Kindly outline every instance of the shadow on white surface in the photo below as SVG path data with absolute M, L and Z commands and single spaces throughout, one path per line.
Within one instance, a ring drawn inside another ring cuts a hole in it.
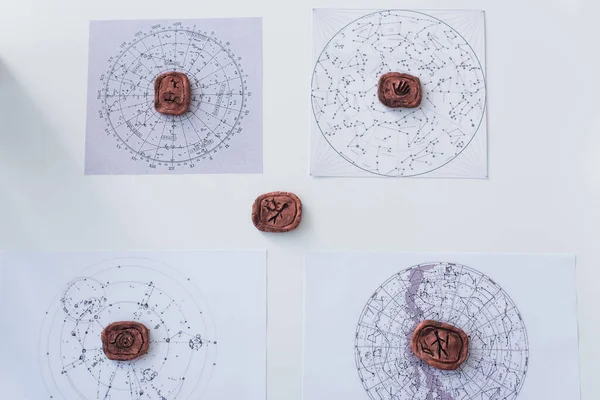
M 105 225 L 111 222 L 97 195 L 92 189 L 89 182 L 84 182 L 83 169 L 66 149 L 58 133 L 41 110 L 36 106 L 35 101 L 4 63 L 0 60 L 0 161 L 0 205 L 8 218 L 0 223 L 5 227 L 0 233 L 0 239 L 6 248 L 13 243 L 28 243 L 27 247 L 44 247 L 63 242 L 69 247 L 88 242 L 93 233 L 88 227 Z M 55 100 L 63 103 L 64 108 L 69 106 L 70 99 L 62 98 L 58 92 Z M 78 234 L 67 237 L 65 233 L 73 230 Z M 119 229 L 113 229 L 114 234 L 118 235 Z M 80 238 L 73 242 L 73 237 Z

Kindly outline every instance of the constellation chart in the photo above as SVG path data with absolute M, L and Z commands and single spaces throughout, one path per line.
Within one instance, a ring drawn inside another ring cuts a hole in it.
M 47 311 L 40 338 L 40 359 L 43 377 L 49 393 L 48 399 L 110 399 L 115 400 L 148 399 L 170 400 L 196 398 L 204 391 L 217 365 L 217 336 L 209 309 L 201 294 L 191 280 L 174 270 L 147 259 L 136 258 L 107 260 L 86 270 L 85 274 L 70 281 Z M 116 321 L 134 321 L 142 323 L 150 330 L 150 349 L 147 355 L 132 361 L 110 361 L 103 352 L 100 334 L 105 327 Z
M 356 365 L 361 382 L 370 398 L 374 400 L 403 400 L 436 399 L 453 400 L 498 399 L 512 400 L 516 398 L 523 385 L 527 372 L 529 360 L 529 348 L 527 332 L 523 319 L 517 307 L 505 291 L 489 277 L 467 266 L 443 262 L 421 264 L 397 273 L 381 285 L 369 299 L 360 316 L 355 337 L 355 353 Z M 431 367 L 417 358 L 410 349 L 410 341 L 415 328 L 422 320 L 435 320 L 455 326 L 466 332 L 469 338 L 469 357 L 456 371 L 443 371 Z
M 94 21 L 91 26 L 90 43 L 90 81 L 89 86 L 86 173 L 178 173 L 201 172 L 261 172 L 261 115 L 260 104 L 261 78 L 260 19 L 161 21 Z M 168 115 L 157 112 L 154 103 L 154 86 L 156 78 L 164 72 L 181 72 L 189 78 L 191 92 L 189 110 L 182 115 Z M 248 155 L 240 161 L 238 153 L 243 150 Z M 238 29 L 225 29 L 227 22 Z M 117 43 L 114 36 L 123 40 Z
M 266 251 L 88 251 L 20 252 L 0 252 L 0 297 L 0 319 L 6 322 L 0 332 L 2 398 L 48 400 L 177 400 L 236 399 L 266 400 Z
M 428 176 L 485 177 L 487 173 L 485 141 L 486 132 L 485 123 L 486 93 L 483 40 L 483 12 L 446 13 L 435 16 L 422 12 L 402 10 L 389 10 L 357 15 L 357 11 L 333 10 L 315 10 L 315 39 L 318 53 L 312 77 L 313 140 L 311 162 L 311 170 L 314 175 L 378 176 L 393 177 Z M 377 83 L 380 76 L 389 72 L 398 72 L 414 75 L 420 79 L 423 93 L 421 105 L 416 108 L 388 108 L 379 101 L 377 95 Z M 471 150 L 461 157 L 475 137 L 480 137 Z

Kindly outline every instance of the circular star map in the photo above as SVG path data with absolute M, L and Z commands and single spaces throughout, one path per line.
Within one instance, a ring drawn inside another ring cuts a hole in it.
M 470 400 L 495 399 L 514 400 L 521 389 L 526 376 L 529 354 L 526 328 L 518 309 L 505 291 L 489 277 L 467 266 L 442 262 L 436 262 L 414 266 L 391 277 L 378 288 L 368 301 L 359 319 L 355 342 L 355 356 L 357 369 L 362 383 L 369 397 L 374 400 Z M 410 347 L 411 337 L 417 325 L 424 320 L 433 320 L 446 323 L 461 329 L 469 336 L 469 357 L 456 371 L 446 371 L 433 368 L 415 356 Z
M 189 279 L 167 266 L 142 258 L 124 258 L 106 261 L 85 270 L 84 275 L 71 281 L 48 309 L 40 337 L 40 365 L 50 399 L 117 400 L 151 399 L 168 400 L 199 398 L 209 381 L 216 364 L 216 334 L 209 311 L 201 295 Z M 149 330 L 150 345 L 148 353 L 133 361 L 110 361 L 102 350 L 101 332 L 107 325 L 120 321 L 135 321 L 144 324 Z
M 243 118 L 248 115 L 247 102 L 248 93 L 245 73 L 241 65 L 241 58 L 234 55 L 229 47 L 230 43 L 219 40 L 213 32 L 205 32 L 179 22 L 168 25 L 157 24 L 147 31 L 139 31 L 128 41 L 122 43 L 116 56 L 109 58 L 110 68 L 101 78 L 101 88 L 98 92 L 98 97 L 101 101 L 100 117 L 106 124 L 105 133 L 115 139 L 117 148 L 129 153 L 133 161 L 146 162 L 153 168 L 173 170 L 182 167 L 194 167 L 198 160 L 212 160 L 214 154 L 229 147 L 228 142 L 232 136 L 241 132 Z M 162 115 L 154 109 L 154 83 L 157 76 L 168 71 L 182 72 L 189 78 L 191 89 L 191 101 L 189 110 L 181 116 Z
M 356 167 L 375 175 L 404 177 L 422 175 L 442 167 L 458 156 L 469 144 L 478 131 L 484 117 L 486 93 L 484 72 L 480 61 L 468 42 L 448 24 L 434 17 L 415 11 L 389 10 L 374 13 L 358 18 L 338 31 L 325 46 L 316 63 L 312 79 L 312 103 L 315 120 L 322 135 L 337 154 Z M 381 104 L 377 96 L 378 77 L 389 72 L 406 73 L 420 78 L 423 94 L 421 106 L 411 109 L 402 108 L 392 109 Z

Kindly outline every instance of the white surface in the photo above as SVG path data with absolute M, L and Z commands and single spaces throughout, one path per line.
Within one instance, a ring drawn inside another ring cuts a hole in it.
M 9 252 L 1 254 L 2 288 L 0 315 L 3 321 L 13 321 L 0 332 L 0 340 L 3 357 L 0 366 L 4 396 L 16 399 L 105 399 L 120 400 L 177 398 L 183 400 L 201 397 L 235 400 L 241 398 L 265 400 L 266 385 L 266 253 L 259 251 L 227 252 Z M 147 355 L 130 362 L 110 362 L 102 351 L 101 332 L 107 325 L 118 321 L 139 321 L 149 329 L 150 345 Z
M 353 400 L 377 399 L 412 400 L 436 398 L 451 399 L 507 399 L 511 400 L 564 399 L 579 400 L 579 383 L 575 283 L 575 257 L 560 255 L 406 254 L 377 253 L 311 253 L 307 259 L 306 284 L 304 400 L 320 399 L 323 392 L 332 397 Z M 436 320 L 462 328 L 469 336 L 469 357 L 459 369 L 448 373 L 430 368 L 413 355 L 409 344 L 415 327 L 421 320 Z M 537 283 L 534 295 L 531 290 L 531 282 Z
M 1 0 L 0 9 L 0 247 L 59 249 L 154 249 L 267 248 L 269 320 L 268 393 L 271 400 L 301 398 L 302 283 L 304 255 L 307 250 L 386 250 L 424 252 L 553 252 L 577 254 L 583 400 L 595 400 L 597 374 L 600 290 L 600 228 L 600 135 L 597 39 L 600 35 L 597 19 L 600 6 L 595 0 L 456 1 L 406 0 L 400 5 L 405 8 L 486 9 L 488 100 L 489 180 L 314 179 L 308 176 L 310 113 L 310 72 L 312 68 L 311 7 L 373 8 L 373 3 L 360 0 L 199 2 L 195 0 L 180 0 L 172 8 L 157 0 L 111 0 L 88 2 L 77 0 Z M 83 176 L 88 30 L 89 19 L 181 17 L 263 16 L 264 64 L 264 176 Z M 257 195 L 270 190 L 294 190 L 304 201 L 303 223 L 297 231 L 283 235 L 267 235 L 255 230 L 250 220 L 250 206 Z M 376 8 L 399 7 L 398 1 L 381 0 Z M 282 83 L 296 89 L 281 100 Z M 65 86 L 57 77 L 67 71 L 72 75 Z

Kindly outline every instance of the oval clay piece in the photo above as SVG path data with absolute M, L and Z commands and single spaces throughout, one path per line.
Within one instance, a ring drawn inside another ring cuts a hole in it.
M 160 75 L 156 78 L 154 83 L 155 93 L 155 108 L 159 113 L 176 116 L 181 115 L 188 111 L 191 99 L 191 90 L 189 80 L 187 76 L 180 72 L 167 72 Z
M 381 103 L 388 107 L 395 108 L 416 108 L 421 104 L 422 94 L 421 84 L 419 78 L 411 75 L 395 72 L 390 72 L 381 76 L 378 83 L 378 97 Z
M 149 331 L 144 325 L 138 322 L 125 321 L 123 322 L 116 322 L 109 325 L 102 330 L 101 338 L 103 346 L 103 350 L 108 359 L 119 361 L 128 361 L 136 359 L 147 353 L 149 346 Z
M 256 228 L 265 232 L 287 232 L 297 228 L 301 221 L 302 211 L 302 204 L 299 198 L 295 194 L 287 192 L 271 192 L 259 196 L 255 201 L 252 208 L 252 221 Z
M 426 320 L 418 325 L 413 334 L 411 342 L 411 349 L 417 357 L 432 367 L 444 370 L 455 370 L 468 358 L 468 338 L 465 332 L 458 328 L 451 325 L 436 321 Z

